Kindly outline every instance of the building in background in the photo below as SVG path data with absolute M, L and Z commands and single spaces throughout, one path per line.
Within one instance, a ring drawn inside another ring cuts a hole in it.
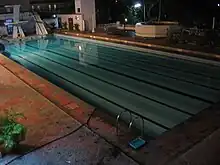
M 85 23 L 85 30 L 88 31 L 94 31 L 94 30 L 96 27 L 96 13 L 95 0 L 75 0 L 75 13 L 77 14 L 81 14 L 83 17 L 83 19 Z
M 5 5 L 20 5 L 20 11 L 23 12 L 29 11 L 30 5 L 30 0 L 0 0 L 0 14 L 5 13 L 11 13 L 13 12 L 12 8 L 5 8 Z
M 95 0 L 39 0 L 8 0 L 6 1 L 0 0 L 0 22 L 4 22 L 9 19 L 12 23 L 13 21 L 13 13 L 12 8 L 8 8 L 4 6 L 11 5 L 20 5 L 20 9 L 19 20 L 28 20 L 28 21 L 33 17 L 34 13 L 38 13 L 38 14 L 42 20 L 46 20 L 47 21 L 46 25 L 48 23 L 55 22 L 56 26 L 57 27 L 61 28 L 64 24 L 67 29 L 73 30 L 77 28 L 78 29 L 82 31 L 86 30 L 87 31 L 94 31 L 96 24 Z M 25 27 L 28 28 L 29 24 L 26 24 Z
M 30 0 L 31 10 L 38 12 L 40 16 L 44 19 L 47 19 L 53 16 L 54 17 L 56 16 L 58 20 L 57 19 L 58 24 L 57 22 L 59 28 L 63 27 L 67 29 L 72 30 L 76 29 L 75 26 L 81 31 L 94 31 L 94 30 L 96 26 L 96 17 L 95 0 L 61 0 L 63 1 L 57 0 Z
M 31 10 L 33 10 L 39 13 L 40 15 L 45 14 L 45 15 L 48 14 L 52 13 L 57 14 L 71 14 L 75 12 L 74 10 L 75 10 L 74 4 L 75 4 L 73 0 L 30 0 L 30 6 Z

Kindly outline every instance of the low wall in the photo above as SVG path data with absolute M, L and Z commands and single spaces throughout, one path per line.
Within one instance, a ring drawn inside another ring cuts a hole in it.
M 144 37 L 155 38 L 167 37 L 168 31 L 171 26 L 178 26 L 176 25 L 140 25 L 135 27 L 136 36 Z

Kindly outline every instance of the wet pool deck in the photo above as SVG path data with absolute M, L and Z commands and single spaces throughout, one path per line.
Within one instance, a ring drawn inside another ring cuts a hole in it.
M 149 165 L 204 164 L 210 165 L 220 164 L 220 160 L 219 156 L 220 152 L 220 117 L 220 103 L 218 103 L 200 113 L 196 116 L 159 137 L 152 141 L 140 150 L 135 151 L 128 147 L 128 141 L 133 138 L 131 134 L 124 136 L 117 137 L 114 125 L 115 119 L 96 109 L 92 106 L 71 95 L 12 61 L 0 54 L 0 111 L 1 115 L 5 110 L 11 109 L 14 111 L 23 113 L 27 119 L 21 121 L 28 129 L 26 140 L 21 145 L 19 149 L 14 154 L 7 155 L 0 160 L 1 165 L 7 164 L 20 165 L 44 165 L 85 164 L 109 164 L 116 165 L 121 164 L 126 165 L 139 163 Z

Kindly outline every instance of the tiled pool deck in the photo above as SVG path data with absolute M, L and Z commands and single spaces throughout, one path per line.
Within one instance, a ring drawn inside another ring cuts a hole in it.
M 148 165 L 179 164 L 220 164 L 220 160 L 219 156 L 220 152 L 220 119 L 220 103 L 218 103 L 200 113 L 196 116 L 154 140 L 137 152 L 127 146 L 129 140 L 131 140 L 132 135 L 123 136 L 117 137 L 114 125 L 114 119 L 96 109 L 92 106 L 80 100 L 12 61 L 0 54 L 0 113 L 7 109 L 11 109 L 17 112 L 22 112 L 27 119 L 21 121 L 28 129 L 27 139 L 22 143 L 20 151 L 16 154 L 8 155 L 0 160 L 0 164 L 30 165 L 35 164 L 45 165 L 50 164 L 115 164 L 113 165 L 124 164 L 126 165 L 139 163 Z

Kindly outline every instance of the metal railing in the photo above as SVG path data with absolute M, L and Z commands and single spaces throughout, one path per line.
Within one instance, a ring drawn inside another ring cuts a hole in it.
M 125 113 L 129 113 L 130 117 L 130 119 L 129 124 L 132 120 L 132 113 L 128 111 L 127 112 L 126 110 L 121 112 L 117 115 L 116 122 L 116 132 L 118 137 L 119 133 L 119 120 L 121 116 Z
M 141 131 L 140 135 L 141 133 L 141 137 L 144 137 L 144 132 L 145 134 L 144 129 L 144 119 L 142 117 L 138 116 L 137 116 L 133 119 L 132 120 L 129 124 L 129 129 L 130 131 L 135 120 L 140 119 L 140 123 L 141 129 L 140 131 Z
M 144 129 L 144 117 L 143 117 L 132 112 L 127 110 L 121 112 L 117 115 L 116 122 L 116 133 L 118 137 L 119 135 L 119 121 L 122 115 L 126 113 L 130 114 L 129 115 L 129 120 L 128 124 L 129 122 L 128 128 L 130 132 L 132 127 L 132 126 L 134 122 L 138 119 L 140 120 L 140 125 L 141 127 L 140 132 L 141 130 L 140 136 L 143 137 L 144 137 L 145 132 Z

